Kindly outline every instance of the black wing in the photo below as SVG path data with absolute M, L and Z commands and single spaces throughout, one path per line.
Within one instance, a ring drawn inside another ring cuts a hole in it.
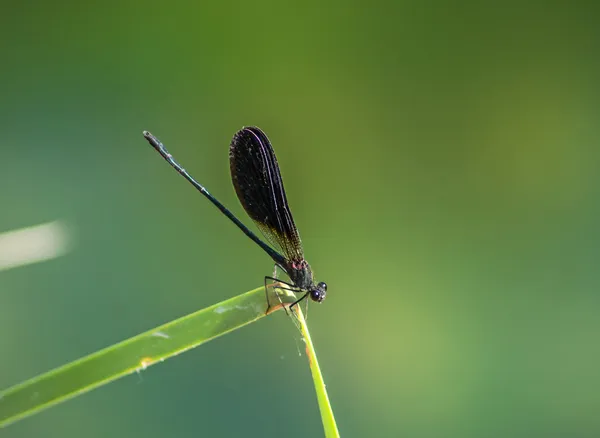
M 242 129 L 235 134 L 232 140 L 229 153 L 232 181 L 241 204 L 269 242 L 281 251 L 288 260 L 303 260 L 304 258 L 300 237 L 289 208 L 279 168 L 275 154 L 270 142 L 265 133 L 257 127 L 248 127 Z

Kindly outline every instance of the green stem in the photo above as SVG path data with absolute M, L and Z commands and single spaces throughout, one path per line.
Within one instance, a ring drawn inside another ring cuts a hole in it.
M 315 388 L 322 421 L 326 438 L 339 438 L 339 433 L 333 413 L 322 374 L 320 369 L 312 340 L 302 311 L 297 304 L 294 308 L 306 345 L 306 352 Z
M 16 385 L 0 393 L 0 428 L 127 375 L 145 370 L 146 368 L 255 321 L 265 316 L 265 291 L 261 287 L 170 322 Z M 295 311 L 306 345 L 306 350 L 313 378 L 326 438 L 339 437 L 337 428 L 306 322 L 300 308 L 296 306 Z M 272 307 L 269 313 L 281 309 L 283 305 L 279 304 Z M 286 297 L 285 305 L 290 305 L 288 298 L 296 297 Z M 272 303 L 277 298 L 271 298 Z

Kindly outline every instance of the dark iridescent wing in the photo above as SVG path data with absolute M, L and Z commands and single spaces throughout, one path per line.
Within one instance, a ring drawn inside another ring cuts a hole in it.
M 289 260 L 302 260 L 304 257 L 300 237 L 288 205 L 278 164 L 271 144 L 265 133 L 256 127 L 248 127 L 242 129 L 235 134 L 232 140 L 229 153 L 232 181 L 241 204 L 269 242 L 275 247 L 281 250 L 282 254 Z

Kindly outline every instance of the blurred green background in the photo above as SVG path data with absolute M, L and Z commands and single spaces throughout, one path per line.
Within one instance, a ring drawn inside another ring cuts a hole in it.
M 258 125 L 267 132 L 276 149 L 292 209 L 317 279 L 327 281 L 330 293 L 323 305 L 310 305 L 309 321 L 342 437 L 590 437 L 600 435 L 600 277 L 598 273 L 600 204 L 599 143 L 600 103 L 599 8 L 592 2 L 506 2 L 500 4 L 429 2 L 244 2 L 202 3 L 109 1 L 97 6 L 67 2 L 6 2 L 0 17 L 0 232 L 57 220 L 66 225 L 72 245 L 69 254 L 53 260 L 0 272 L 0 390 L 170 320 L 259 286 L 272 269 L 270 259 L 159 158 L 140 135 L 145 128 L 157 135 L 184 166 L 249 224 L 230 183 L 227 149 L 232 134 L 243 125 Z M 152 368 L 55 407 L 1 431 L 7 437 L 205 436 L 316 437 L 323 435 L 314 392 L 298 331 L 282 313 L 275 315 Z

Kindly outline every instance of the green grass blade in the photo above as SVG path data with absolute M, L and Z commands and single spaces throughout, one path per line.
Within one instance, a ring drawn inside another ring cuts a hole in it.
M 306 346 L 306 352 L 315 388 L 322 421 L 326 438 L 339 438 L 339 433 L 327 392 L 323 377 L 320 369 L 312 340 L 302 311 L 299 306 L 294 306 L 301 330 Z
M 124 376 L 144 370 L 148 367 L 257 320 L 265 316 L 265 301 L 264 288 L 261 287 L 165 324 L 16 385 L 0 393 L 0 428 Z M 295 310 L 306 345 L 306 350 L 314 382 L 326 438 L 340 437 L 339 435 L 309 332 L 301 310 L 296 305 Z M 295 299 L 294 295 L 280 296 L 289 305 L 289 299 Z M 271 308 L 270 313 L 283 307 L 279 304 Z M 276 300 L 270 291 L 272 304 Z
M 53 370 L 16 385 L 0 393 L 0 428 L 40 411 L 117 379 L 148 367 L 257 320 L 265 316 L 265 289 L 261 287 L 175 320 Z

